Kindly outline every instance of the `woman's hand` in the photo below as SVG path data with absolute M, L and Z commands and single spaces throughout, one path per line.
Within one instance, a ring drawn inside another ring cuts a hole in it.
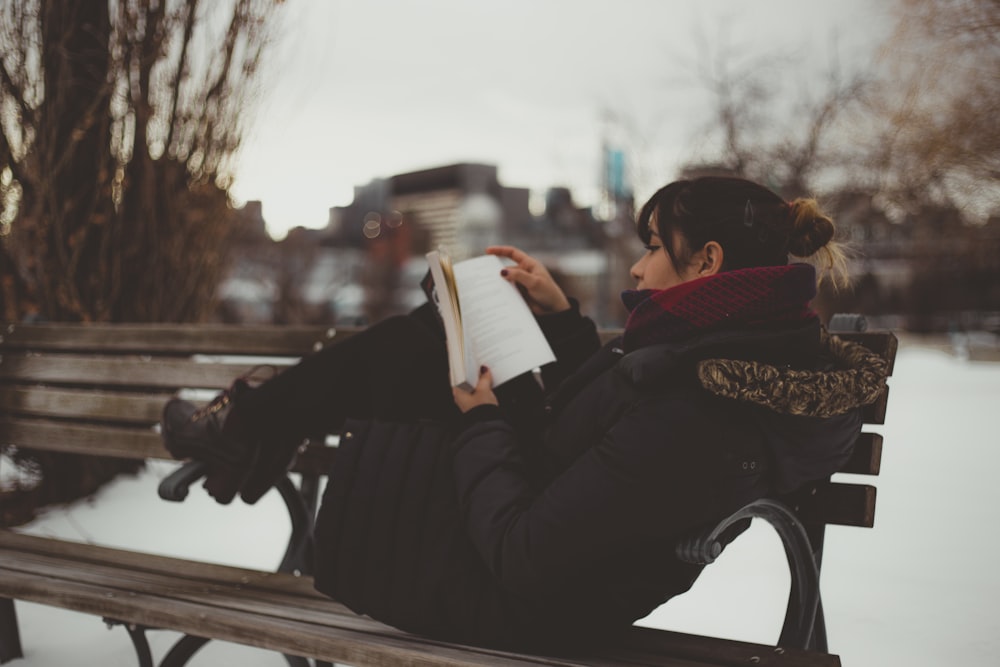
M 492 389 L 492 376 L 490 370 L 485 366 L 480 367 L 480 375 L 476 385 L 471 392 L 465 390 L 457 387 L 453 387 L 453 397 L 456 404 L 462 413 L 465 413 L 472 409 L 481 405 L 498 405 L 498 400 Z
M 491 246 L 486 249 L 486 253 L 510 259 L 516 262 L 515 266 L 506 267 L 501 273 L 504 278 L 519 288 L 533 313 L 539 315 L 567 310 L 571 307 L 569 300 L 544 266 L 534 258 L 517 248 L 510 246 Z

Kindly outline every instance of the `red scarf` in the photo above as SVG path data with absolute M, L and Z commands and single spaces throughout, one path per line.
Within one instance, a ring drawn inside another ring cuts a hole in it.
M 625 325 L 623 348 L 627 352 L 652 344 L 683 341 L 706 331 L 776 325 L 808 321 L 817 317 L 808 304 L 816 296 L 816 273 L 811 265 L 798 263 L 785 266 L 759 267 L 729 271 L 689 281 L 664 290 L 628 290 L 622 293 L 622 299 L 630 313 Z

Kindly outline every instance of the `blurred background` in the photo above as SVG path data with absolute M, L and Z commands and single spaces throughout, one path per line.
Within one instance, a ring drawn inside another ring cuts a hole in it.
M 470 3 L 457 0 L 352 2 L 144 0 L 122 2 L 3 2 L 0 20 L 3 74 L 0 89 L 0 313 L 6 321 L 129 321 L 368 324 L 420 304 L 425 251 L 443 245 L 460 258 L 494 242 L 517 244 L 539 256 L 601 326 L 621 326 L 625 313 L 617 299 L 640 248 L 633 235 L 633 213 L 656 188 L 679 177 L 731 173 L 764 182 L 787 198 L 813 194 L 830 211 L 854 249 L 851 289 L 823 292 L 816 305 L 824 317 L 835 311 L 862 312 L 876 325 L 922 334 L 944 334 L 974 354 L 987 353 L 1000 329 L 1000 87 L 1000 8 L 991 0 L 795 2 L 791 0 L 676 2 L 649 0 Z
M 787 198 L 814 195 L 837 222 L 840 238 L 852 246 L 850 289 L 823 289 L 815 304 L 824 319 L 834 312 L 862 312 L 872 327 L 893 329 L 903 343 L 894 381 L 879 528 L 829 540 L 826 594 L 836 649 L 857 664 L 992 664 L 998 624 L 991 610 L 1000 586 L 991 558 L 997 493 L 993 479 L 1000 342 L 1000 4 L 995 0 L 504 0 L 59 0 L 0 0 L 0 317 L 5 322 L 139 322 L 366 325 L 421 304 L 425 252 L 442 245 L 461 258 L 495 242 L 515 244 L 538 256 L 602 327 L 620 327 L 626 314 L 617 297 L 641 248 L 634 235 L 633 213 L 661 185 L 684 176 L 730 173 L 763 182 Z M 0 444 L 0 525 L 26 524 L 41 506 L 69 501 L 136 464 L 109 463 L 93 469 Z M 741 590 L 759 580 L 775 601 L 775 613 L 734 613 L 731 625 L 711 626 L 721 611 L 715 594 L 684 596 L 662 625 L 770 642 L 773 629 L 752 633 L 748 618 L 780 618 L 782 587 L 751 569 L 731 579 Z M 136 524 L 187 526 L 183 521 L 117 520 L 115 512 L 143 506 L 143 518 L 166 510 L 151 491 L 163 468 L 107 486 L 98 521 L 150 549 L 154 538 Z M 87 512 L 87 503 L 61 506 L 24 528 L 90 538 L 74 516 Z M 969 542 L 960 569 L 951 545 Z M 256 516 L 246 526 L 272 541 Z
M 5 322 L 193 322 L 366 325 L 423 303 L 424 252 L 443 245 L 460 259 L 492 243 L 516 244 L 539 257 L 601 327 L 620 327 L 626 315 L 617 295 L 631 284 L 627 271 L 641 250 L 633 228 L 633 213 L 660 185 L 688 175 L 733 174 L 763 182 L 787 198 L 816 196 L 852 248 L 851 288 L 822 291 L 815 304 L 824 319 L 834 312 L 862 312 L 871 326 L 894 329 L 906 345 L 920 343 L 959 360 L 1000 360 L 1000 3 L 995 0 L 754 0 L 507 0 L 503 2 L 372 0 L 0 0 L 0 317 Z M 28 472 L 0 482 L 0 524 L 25 522 L 24 497 L 62 502 L 76 497 L 71 483 L 39 493 L 60 463 L 1 445 L 4 467 L 12 457 Z M 94 473 L 73 468 L 62 480 Z M 984 420 L 978 433 L 996 433 Z

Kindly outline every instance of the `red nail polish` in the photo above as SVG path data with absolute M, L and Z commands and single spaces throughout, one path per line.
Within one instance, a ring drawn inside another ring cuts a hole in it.
M 487 366 L 483 365 L 480 368 L 480 373 L 481 375 L 486 373 L 488 370 Z
M 502 269 L 500 273 L 502 277 L 503 276 L 507 276 L 508 274 L 508 270 L 506 269 Z

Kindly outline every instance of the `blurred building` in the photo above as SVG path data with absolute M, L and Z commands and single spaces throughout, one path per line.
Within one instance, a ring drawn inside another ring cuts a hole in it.
M 327 227 L 320 230 L 295 229 L 282 242 L 273 242 L 264 231 L 259 202 L 249 202 L 242 212 L 244 220 L 235 264 L 222 288 L 220 316 L 227 321 L 319 322 L 365 324 L 408 311 L 426 300 L 419 283 L 427 269 L 424 253 L 443 246 L 456 261 L 482 253 L 487 246 L 500 243 L 516 245 L 541 259 L 565 288 L 602 324 L 619 326 L 625 315 L 616 295 L 626 286 L 610 279 L 611 270 L 628 279 L 623 265 L 635 258 L 634 236 L 629 232 L 628 259 L 615 258 L 617 246 L 626 213 L 631 211 L 631 201 L 618 201 L 622 219 L 599 220 L 590 208 L 577 206 L 568 188 L 553 188 L 546 194 L 544 211 L 534 216 L 529 206 L 529 189 L 501 185 L 495 165 L 462 163 L 390 176 L 355 188 L 352 204 L 331 208 Z
M 456 260 L 481 252 L 481 248 L 497 241 L 507 228 L 517 228 L 531 220 L 528 189 L 503 186 L 498 181 L 497 168 L 491 165 L 462 163 L 407 173 L 373 181 L 366 185 L 356 187 L 354 201 L 347 206 L 331 208 L 328 229 L 338 244 L 361 246 L 391 229 L 390 220 L 413 228 L 411 254 L 421 254 L 432 248 L 445 247 Z M 373 221 L 383 221 L 381 229 Z
M 822 295 L 832 309 L 866 313 L 877 325 L 915 332 L 1000 331 L 1000 219 L 994 218 L 981 225 L 968 223 L 957 207 L 926 205 L 890 217 L 872 193 L 852 190 L 834 193 L 824 199 L 824 204 L 837 223 L 841 239 L 847 243 L 850 251 L 851 288 L 838 293 L 828 290 Z

